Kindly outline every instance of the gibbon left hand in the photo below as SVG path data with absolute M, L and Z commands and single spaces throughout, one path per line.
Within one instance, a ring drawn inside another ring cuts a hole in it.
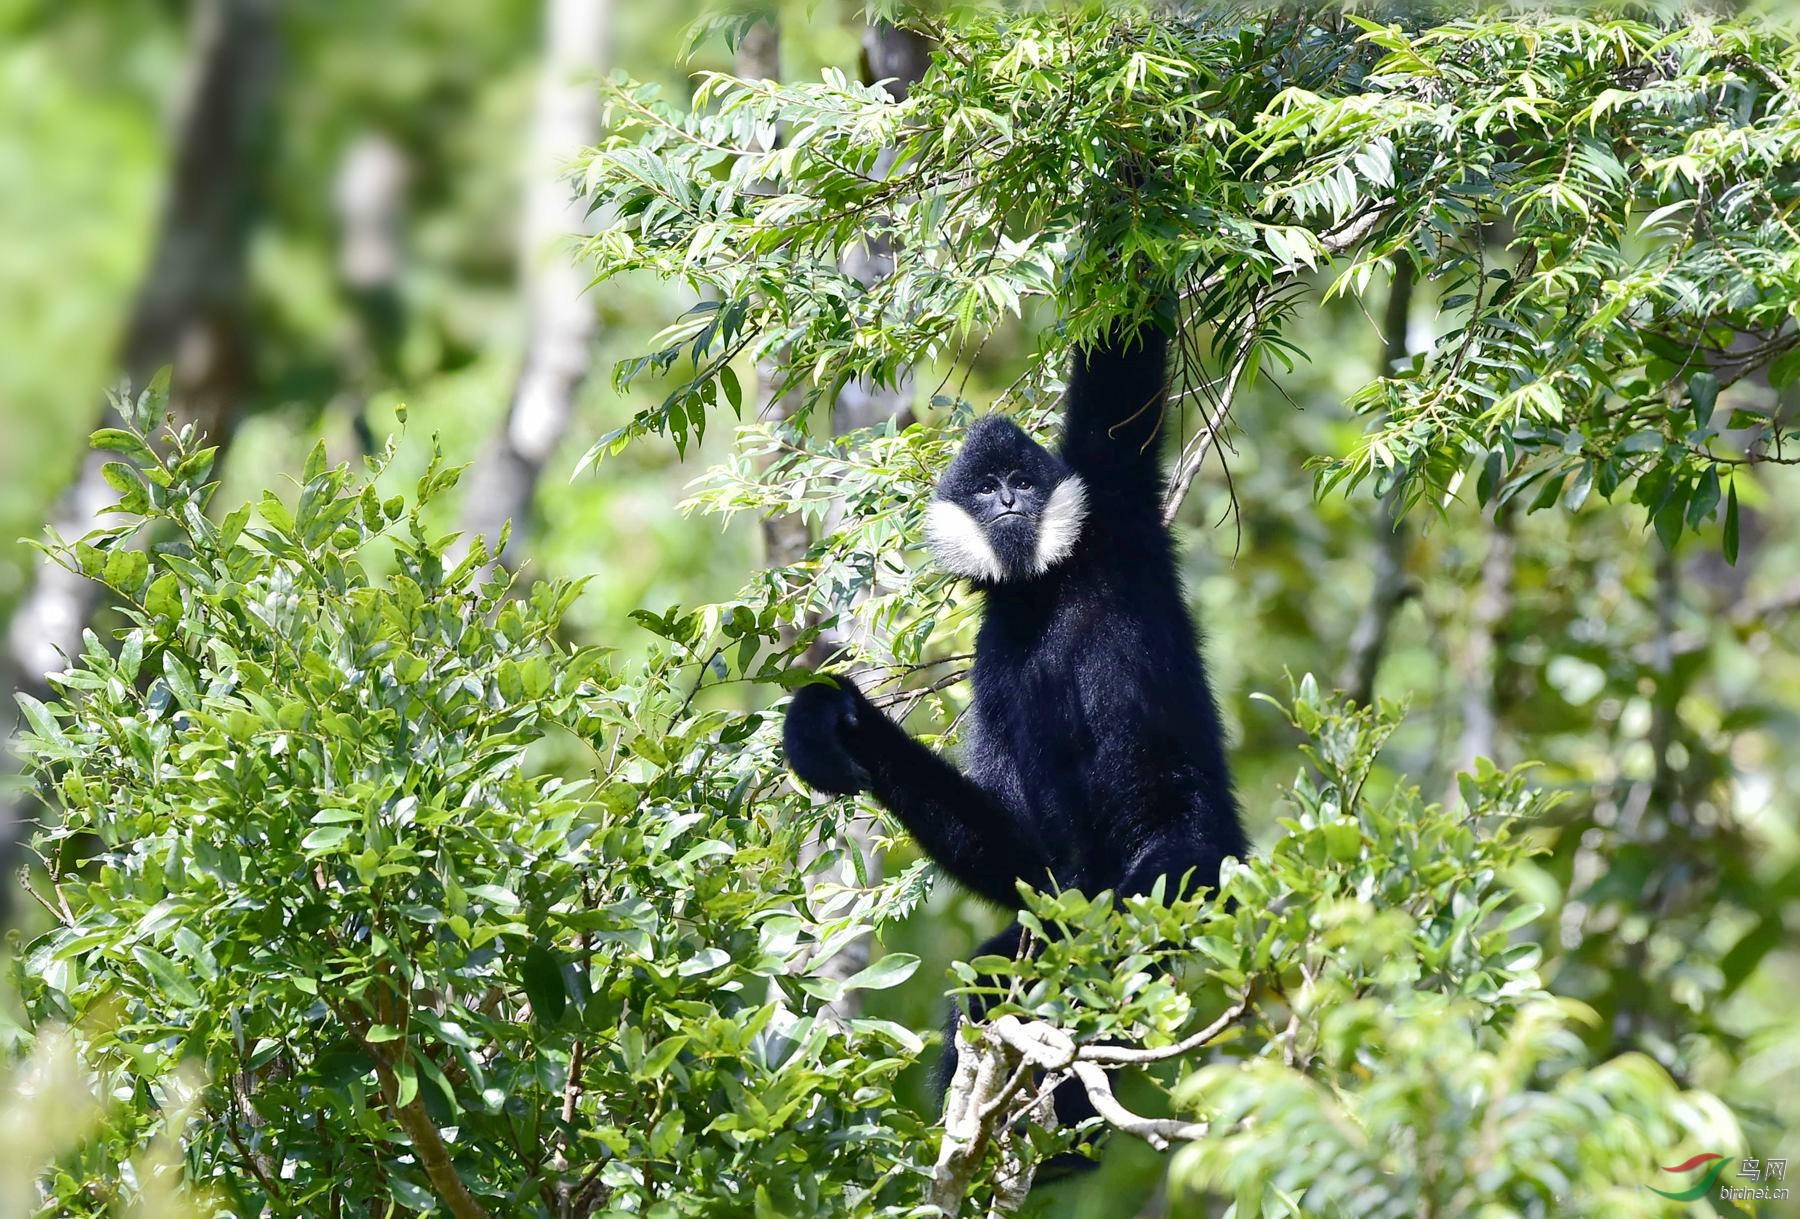
M 882 714 L 845 678 L 839 686 L 817 683 L 801 687 L 790 702 L 784 726 L 784 747 L 789 766 L 808 786 L 836 795 L 852 795 L 869 789 L 871 780 L 868 770 L 857 760 L 855 745 L 858 729 L 864 725 L 864 717 Z

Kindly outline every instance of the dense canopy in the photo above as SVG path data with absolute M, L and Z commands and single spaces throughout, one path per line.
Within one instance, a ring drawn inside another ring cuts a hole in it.
M 138 305 L 212 317 L 147 249 L 215 249 L 243 359 L 201 375 L 171 347 L 172 374 L 116 394 L 88 459 L 99 516 L 0 500 L 26 531 L 55 519 L 45 571 L 7 555 L 0 611 L 36 623 L 47 589 L 99 587 L 65 671 L 13 674 L 30 823 L 3 1029 L 14 1072 L 0 1105 L 18 1154 L 0 1167 L 7 1214 L 602 1216 L 1604 1216 L 1689 1214 L 1686 1190 L 1776 1187 L 1799 1120 L 1792 922 L 1800 891 L 1799 595 L 1800 39 L 1780 8 L 1080 4 L 706 8 L 679 41 L 667 16 L 576 3 L 363 7 L 196 0 L 192 77 L 286 50 L 285 82 L 258 99 L 261 143 L 133 148 L 119 170 L 242 207 L 206 247 L 150 233 L 141 202 L 105 204 L 150 271 Z M 1194 897 L 1028 892 L 1020 918 L 1035 956 L 965 959 L 1005 916 L 953 890 L 876 804 L 811 794 L 783 769 L 780 704 L 824 666 L 941 749 L 961 747 L 978 595 L 928 562 L 920 524 L 932 487 L 976 415 L 998 409 L 1047 438 L 1069 354 L 1120 319 L 1155 315 L 1178 332 L 1166 494 L 1254 848 Z M 172 82 L 183 35 L 165 5 L 28 7 L 20 48 L 0 47 L 0 97 L 107 67 Z M 101 354 L 0 336 L 27 396 L 0 416 L 54 451 L 48 404 L 113 380 Z M 100 110 L 148 111 L 155 89 L 122 90 L 1 134 L 0 171 L 100 157 Z M 931 1081 L 945 1002 L 987 998 L 940 1114 Z M 1073 1079 L 1097 1104 L 1090 1129 L 1057 1129 L 1045 1099 Z M 526 125 L 558 151 L 507 205 Z M 335 157 L 387 171 L 391 198 L 328 182 Z M 0 283 L 49 292 L 48 255 L 0 262 Z M 70 315 L 100 329 L 115 317 L 67 287 Z M 1051 1181 L 1083 1144 L 1100 1171 Z M 45 220 L 46 252 L 80 244 Z

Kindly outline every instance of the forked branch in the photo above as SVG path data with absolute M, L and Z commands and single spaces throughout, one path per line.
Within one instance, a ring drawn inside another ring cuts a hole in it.
M 991 1145 L 999 1147 L 1002 1161 L 995 1170 L 996 1196 L 989 1218 L 1017 1213 L 1029 1190 L 1035 1167 L 1024 1156 L 1019 1127 L 1041 1109 L 1048 1113 L 1050 1099 L 1057 1088 L 1071 1079 L 1078 1081 L 1101 1120 L 1114 1129 L 1143 1139 L 1159 1150 L 1206 1135 L 1206 1123 L 1142 1116 L 1123 1105 L 1114 1094 L 1110 1072 L 1124 1066 L 1146 1065 L 1194 1052 L 1219 1037 L 1246 1009 L 1241 1001 L 1205 1028 L 1170 1046 L 1153 1048 L 1081 1044 L 1052 1024 L 1004 1015 L 979 1030 L 973 1041 L 958 1042 L 958 1065 L 945 1100 L 944 1132 L 929 1201 L 946 1216 L 962 1216 L 968 1193 Z

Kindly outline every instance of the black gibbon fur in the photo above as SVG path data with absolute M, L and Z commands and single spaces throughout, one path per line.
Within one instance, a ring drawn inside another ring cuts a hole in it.
M 800 688 L 787 711 L 784 740 L 789 766 L 809 785 L 831 793 L 869 792 L 900 820 L 944 871 L 971 891 L 1010 909 L 1020 907 L 1016 883 L 1140 895 L 1165 876 L 1171 892 L 1183 882 L 1215 886 L 1222 860 L 1245 851 L 1215 708 L 1161 512 L 1163 477 L 1157 446 L 1166 389 L 1167 340 L 1155 323 L 1119 330 L 1074 360 L 1060 452 L 1052 454 L 1000 415 L 980 419 L 935 492 L 927 517 L 927 537 L 939 561 L 986 594 L 973 667 L 973 735 L 964 772 L 910 737 L 848 682 Z M 978 950 L 1012 956 L 1021 942 L 1016 924 Z M 1087 1115 L 1079 1092 L 1057 1100 L 1065 1122 Z

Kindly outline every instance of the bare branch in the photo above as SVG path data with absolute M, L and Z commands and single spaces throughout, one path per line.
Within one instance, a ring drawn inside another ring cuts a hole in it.
M 1210 1025 L 1182 1040 L 1169 1046 L 1152 1049 L 1102 1045 L 1082 1046 L 1078 1054 L 1079 1061 L 1119 1065 L 1141 1065 L 1180 1057 L 1202 1048 L 1220 1035 L 1247 1010 L 1247 1001 L 1240 1001 L 1228 1009 Z
M 977 1046 L 960 1045 L 956 1071 L 945 1097 L 943 1127 L 944 1132 L 927 1202 L 948 1217 L 958 1215 L 992 1136 L 994 1117 L 990 1110 L 1016 1068 L 1019 1055 L 985 1030 Z
M 1491 514 L 1488 531 L 1490 547 L 1481 567 L 1480 582 L 1470 610 L 1469 631 L 1461 653 L 1456 660 L 1457 677 L 1461 687 L 1462 730 L 1453 761 L 1453 775 L 1472 770 L 1477 758 L 1494 758 L 1499 739 L 1498 690 L 1504 629 L 1513 609 L 1513 587 L 1516 545 L 1512 514 L 1502 505 Z M 1460 788 L 1453 780 L 1446 795 L 1446 802 L 1460 801 Z
M 1140 1137 L 1158 1150 L 1166 1150 L 1172 1141 L 1193 1141 L 1206 1135 L 1208 1124 L 1145 1117 L 1128 1109 L 1117 1100 L 1112 1091 L 1110 1078 L 1104 1069 L 1097 1064 L 1077 1061 L 1071 1069 L 1082 1084 L 1090 1101 L 1103 1120 L 1116 1129 Z
M 1321 244 L 1327 254 L 1334 256 L 1344 253 L 1359 244 L 1372 234 L 1388 214 L 1389 203 L 1368 209 L 1340 228 L 1324 234 L 1320 239 Z

